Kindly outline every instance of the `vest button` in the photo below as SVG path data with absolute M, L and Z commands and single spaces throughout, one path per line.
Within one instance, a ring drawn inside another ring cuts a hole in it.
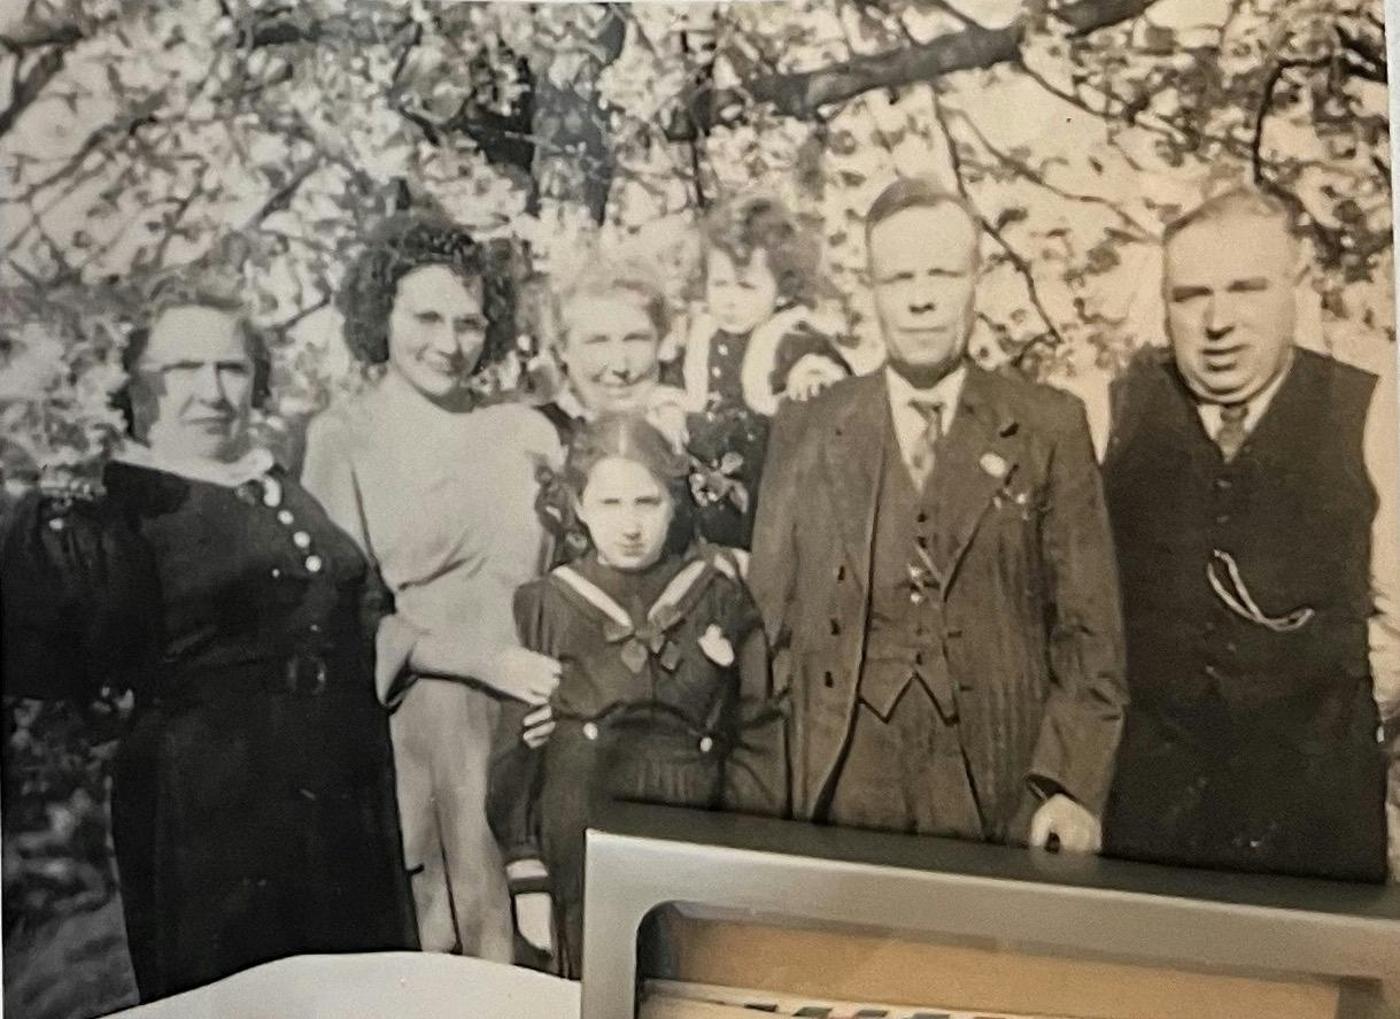
M 840 621 L 836 618 L 832 618 L 829 620 L 831 636 L 839 635 L 841 631 L 840 626 Z
M 1228 490 L 1232 487 L 1232 483 L 1228 478 L 1220 477 L 1215 480 L 1215 487 L 1219 490 L 1223 491 Z
M 597 725 L 592 722 L 587 722 L 582 727 L 582 734 L 586 740 L 594 741 L 598 738 L 599 732 Z
M 928 516 L 926 512 L 920 511 L 917 515 L 916 520 L 918 523 L 923 524 L 928 522 Z
M 1229 514 L 1222 513 L 1215 517 L 1215 523 L 1222 525 L 1227 524 L 1230 520 Z
M 827 688 L 833 688 L 835 684 L 834 675 L 828 670 L 824 675 L 824 686 Z

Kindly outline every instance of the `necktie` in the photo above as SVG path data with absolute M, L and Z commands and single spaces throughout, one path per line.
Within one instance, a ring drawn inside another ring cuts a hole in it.
M 1215 436 L 1215 440 L 1226 462 L 1231 462 L 1243 445 L 1247 436 L 1245 421 L 1248 409 L 1246 404 L 1221 405 L 1221 421 Z
M 933 401 L 916 397 L 910 400 L 910 406 L 919 413 L 924 422 L 924 427 L 911 452 L 909 463 L 911 476 L 916 488 L 922 489 L 928 478 L 932 473 L 936 460 L 937 446 L 942 437 L 943 405 L 941 401 Z

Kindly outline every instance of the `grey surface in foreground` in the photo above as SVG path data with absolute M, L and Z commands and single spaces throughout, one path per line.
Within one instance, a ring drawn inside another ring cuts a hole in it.
M 1285 977 L 1303 975 L 1400 981 L 1400 885 L 1378 886 L 1162 867 L 1089 857 L 1073 857 L 945 839 L 884 834 L 717 813 L 618 803 L 588 835 L 582 1019 L 618 1019 L 634 1014 L 637 927 L 654 906 L 673 902 L 849 927 L 878 927 L 915 934 L 1000 939 L 1095 958 Z

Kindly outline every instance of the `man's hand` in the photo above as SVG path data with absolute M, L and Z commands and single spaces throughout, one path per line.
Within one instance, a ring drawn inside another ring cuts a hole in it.
M 535 750 L 546 743 L 556 727 L 551 705 L 546 703 L 531 710 L 522 720 L 521 739 L 530 748 Z
M 664 436 L 675 452 L 682 453 L 689 441 L 689 437 L 686 416 L 684 391 L 671 386 L 657 386 L 648 401 L 645 415 L 648 422 Z
M 1101 849 L 1102 831 L 1099 819 L 1069 796 L 1061 793 L 1053 795 L 1038 808 L 1032 819 L 1029 836 L 1030 845 L 1035 848 L 1048 848 L 1052 835 L 1061 851 L 1069 853 L 1097 853 Z
M 799 402 L 811 399 L 836 382 L 846 377 L 845 372 L 829 358 L 816 354 L 804 354 L 794 365 L 787 375 L 785 394 L 787 399 Z

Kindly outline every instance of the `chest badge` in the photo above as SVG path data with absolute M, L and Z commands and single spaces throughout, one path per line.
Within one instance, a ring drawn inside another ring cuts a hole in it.
M 724 669 L 734 664 L 735 658 L 735 652 L 731 643 L 717 624 L 711 624 L 704 632 L 698 641 L 699 646 L 704 654 L 715 664 Z

